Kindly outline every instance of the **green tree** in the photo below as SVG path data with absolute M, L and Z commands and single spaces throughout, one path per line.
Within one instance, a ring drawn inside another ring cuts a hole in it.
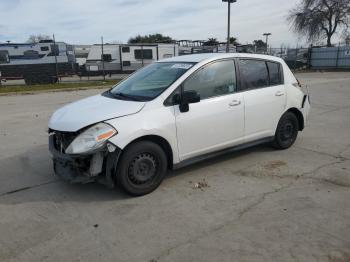
M 238 43 L 238 38 L 234 37 L 230 37 L 230 44 L 231 44 L 235 46 L 240 45 L 239 41 Z
M 266 49 L 266 43 L 262 40 L 254 40 L 253 43 L 257 48 L 258 49 Z
M 162 35 L 163 34 L 156 33 L 158 34 L 151 34 L 143 36 L 139 35 L 136 36 L 129 39 L 128 42 L 129 43 L 131 44 L 136 43 L 173 43 L 174 41 L 171 37 Z
M 292 27 L 295 32 L 302 36 L 306 36 L 309 42 L 317 41 L 323 39 L 327 39 L 327 46 L 332 46 L 332 38 L 337 31 L 348 27 L 350 20 L 350 0 L 301 0 L 294 9 L 291 10 L 287 18 Z
M 219 44 L 219 41 L 218 43 L 217 38 L 210 38 L 202 44 L 205 46 L 214 46 Z

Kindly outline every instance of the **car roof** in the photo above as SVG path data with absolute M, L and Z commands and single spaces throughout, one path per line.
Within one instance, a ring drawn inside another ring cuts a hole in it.
M 238 58 L 242 57 L 247 58 L 252 58 L 270 60 L 278 62 L 282 62 L 282 59 L 274 56 L 264 55 L 259 54 L 239 53 L 203 53 L 201 54 L 195 54 L 179 56 L 174 57 L 161 60 L 158 62 L 188 62 L 197 63 L 206 61 L 210 61 L 227 58 Z

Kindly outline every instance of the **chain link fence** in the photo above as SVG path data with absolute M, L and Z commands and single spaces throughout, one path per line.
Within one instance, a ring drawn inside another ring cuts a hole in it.
M 207 46 L 200 44 L 193 45 L 165 44 L 104 44 L 72 46 L 62 42 L 44 42 L 36 44 L 0 44 L 0 85 L 32 83 L 36 84 L 60 82 L 75 82 L 120 79 L 125 77 L 130 73 L 157 60 L 175 56 L 202 53 L 226 53 L 226 43 L 221 43 L 217 45 Z M 316 46 L 292 48 L 282 47 L 278 48 L 249 45 L 230 46 L 230 52 L 264 54 L 280 57 L 285 60 L 289 67 L 293 70 L 350 70 L 350 43 L 340 43 L 336 46 L 332 47 Z M 20 60 L 27 64 L 21 66 Z M 23 52 L 22 59 L 18 54 Z M 40 63 L 39 59 L 46 60 Z

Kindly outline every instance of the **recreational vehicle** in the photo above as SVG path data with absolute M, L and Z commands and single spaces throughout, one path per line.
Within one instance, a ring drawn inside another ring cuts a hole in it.
M 108 74 L 126 72 L 132 72 L 157 60 L 178 56 L 179 53 L 178 44 L 106 44 L 104 45 L 98 44 L 92 46 L 86 61 L 86 71 L 89 75 L 94 74 L 98 75 L 103 73 Z
M 91 45 L 74 45 L 74 50 L 76 62 L 79 66 L 85 66 L 87 58 L 89 54 L 91 47 Z
M 44 40 L 38 43 L 10 43 L 0 44 L 0 65 L 1 79 L 5 80 L 18 79 L 24 79 L 27 84 L 36 84 L 53 83 L 57 82 L 58 77 L 70 75 L 74 74 L 76 70 L 74 50 L 72 45 L 69 45 L 63 42 L 57 42 L 55 43 L 51 40 Z

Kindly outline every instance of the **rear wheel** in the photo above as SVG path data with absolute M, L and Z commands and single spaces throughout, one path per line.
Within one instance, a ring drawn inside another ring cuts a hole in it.
M 298 120 L 296 116 L 296 115 L 291 112 L 286 112 L 281 118 L 278 124 L 275 135 L 274 140 L 272 144 L 275 148 L 280 149 L 286 149 L 292 146 L 296 140 L 298 134 L 299 128 Z
M 167 158 L 165 153 L 161 147 L 153 142 L 145 141 L 140 141 L 129 146 L 123 154 L 120 160 L 117 172 L 117 184 L 130 195 L 139 196 L 147 194 L 155 190 L 161 183 L 167 171 Z

